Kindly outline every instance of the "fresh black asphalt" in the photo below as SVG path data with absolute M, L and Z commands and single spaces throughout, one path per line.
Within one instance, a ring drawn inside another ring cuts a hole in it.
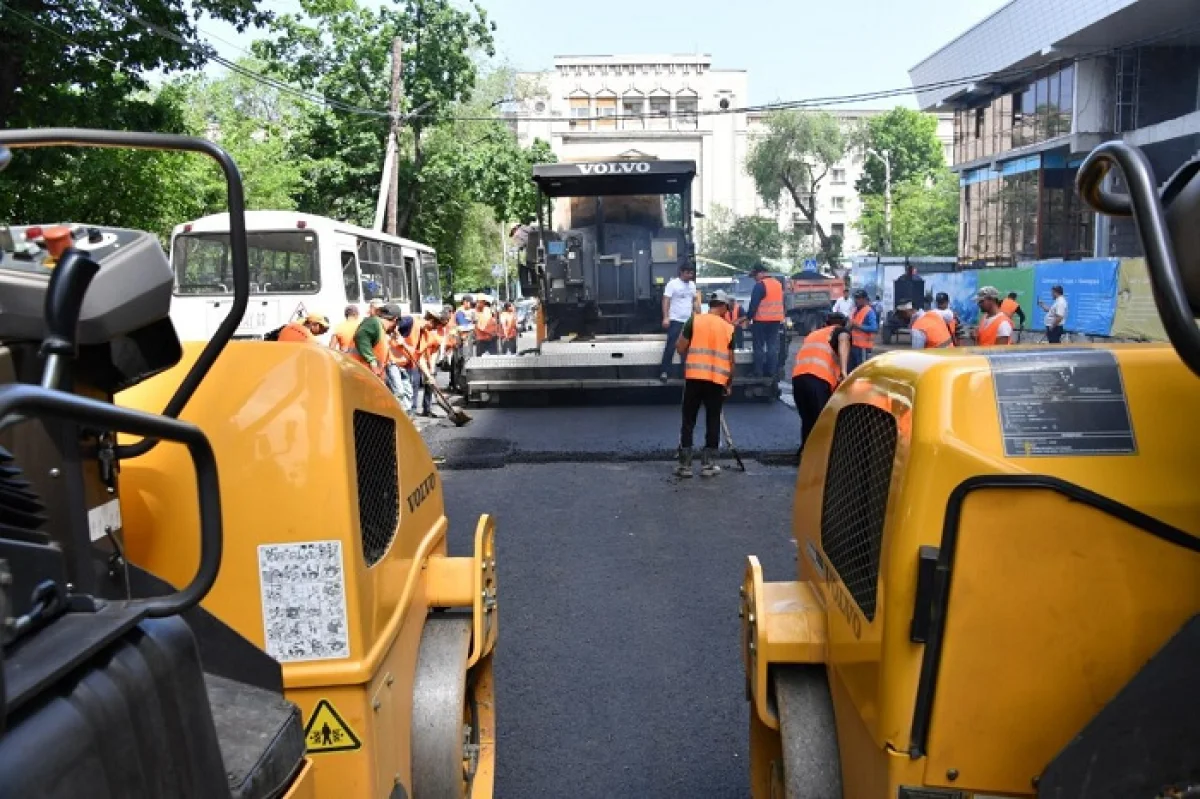
M 600 407 L 573 411 L 553 421 L 506 410 L 481 413 L 468 429 L 486 439 L 521 442 L 533 452 L 551 453 L 554 440 L 573 462 L 517 463 L 485 470 L 442 470 L 452 553 L 466 554 L 477 515 L 486 512 L 496 516 L 501 632 L 496 657 L 498 732 L 497 796 L 501 799 L 577 797 L 669 797 L 719 799 L 748 796 L 748 713 L 739 646 L 738 593 L 747 554 L 758 554 L 768 579 L 793 579 L 795 563 L 789 531 L 795 470 L 748 461 L 746 474 L 728 470 L 713 480 L 673 478 L 668 463 L 635 460 L 660 448 L 674 448 L 678 409 Z M 795 415 L 779 403 L 772 406 L 747 406 L 745 413 L 765 413 L 758 426 L 743 421 L 741 411 L 730 413 L 730 425 L 754 448 L 795 434 L 776 430 Z M 605 453 L 624 453 L 623 460 L 599 457 Z

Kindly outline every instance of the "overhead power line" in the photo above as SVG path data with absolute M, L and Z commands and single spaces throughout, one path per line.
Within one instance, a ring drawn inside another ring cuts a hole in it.
M 578 116 L 510 114 L 501 116 L 487 115 L 457 115 L 441 118 L 447 121 L 466 122 L 613 122 L 631 120 L 696 119 L 700 117 L 818 108 L 887 99 L 968 85 L 982 81 L 1001 84 L 1027 76 L 1030 69 L 1013 69 L 985 72 L 921 84 L 858 93 L 822 96 L 720 109 Z M 370 108 L 291 85 L 273 76 L 251 69 L 218 54 L 212 44 L 192 42 L 108 0 L 95 0 L 98 4 L 160 36 L 164 37 L 239 75 L 296 98 L 343 113 L 374 118 L 392 118 L 390 110 Z M 1194 25 L 1146 37 L 1118 47 L 1104 47 L 1070 55 L 1073 60 L 1083 60 L 1110 55 L 1200 31 L 1200 22 Z M 123 71 L 129 71 L 116 62 L 73 40 L 69 36 L 0 3 L 1 7 Z M 437 118 L 419 108 L 415 112 L 402 115 L 404 120 Z

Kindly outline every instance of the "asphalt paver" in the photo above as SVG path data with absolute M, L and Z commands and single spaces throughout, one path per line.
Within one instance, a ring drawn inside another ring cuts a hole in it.
M 760 556 L 768 580 L 795 579 L 794 547 L 789 534 L 795 470 L 749 462 L 745 473 L 727 470 L 716 478 L 675 479 L 667 463 L 601 461 L 510 465 L 486 471 L 448 470 L 442 471 L 452 553 L 466 554 L 478 514 L 496 516 L 501 633 L 496 654 L 498 797 L 688 797 L 720 799 L 748 796 L 748 714 L 739 642 L 738 593 L 748 553 Z M 658 432 L 670 438 L 673 424 Z

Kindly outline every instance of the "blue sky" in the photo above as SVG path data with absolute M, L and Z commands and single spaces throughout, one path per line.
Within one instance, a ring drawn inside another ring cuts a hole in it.
M 909 85 L 908 69 L 1001 6 L 1004 0 L 740 0 L 503 0 L 482 0 L 482 4 L 497 25 L 498 57 L 521 69 L 548 68 L 554 55 L 708 52 L 716 68 L 749 70 L 751 104 L 905 87 Z M 227 26 L 208 21 L 200 27 L 224 56 L 237 59 L 256 33 L 238 34 Z M 279 13 L 296 10 L 296 0 L 266 0 L 263 6 Z M 915 106 L 910 97 L 864 104 L 870 107 Z

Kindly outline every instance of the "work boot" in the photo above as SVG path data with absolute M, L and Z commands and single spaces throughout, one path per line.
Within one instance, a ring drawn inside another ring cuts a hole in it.
M 717 453 L 716 449 L 706 448 L 702 452 L 702 462 L 701 477 L 713 477 L 720 473 L 721 469 L 717 462 Z
M 692 469 L 693 453 L 692 448 L 680 448 L 678 452 L 678 464 L 675 470 L 675 476 L 683 478 L 689 478 L 693 477 L 693 467 Z

